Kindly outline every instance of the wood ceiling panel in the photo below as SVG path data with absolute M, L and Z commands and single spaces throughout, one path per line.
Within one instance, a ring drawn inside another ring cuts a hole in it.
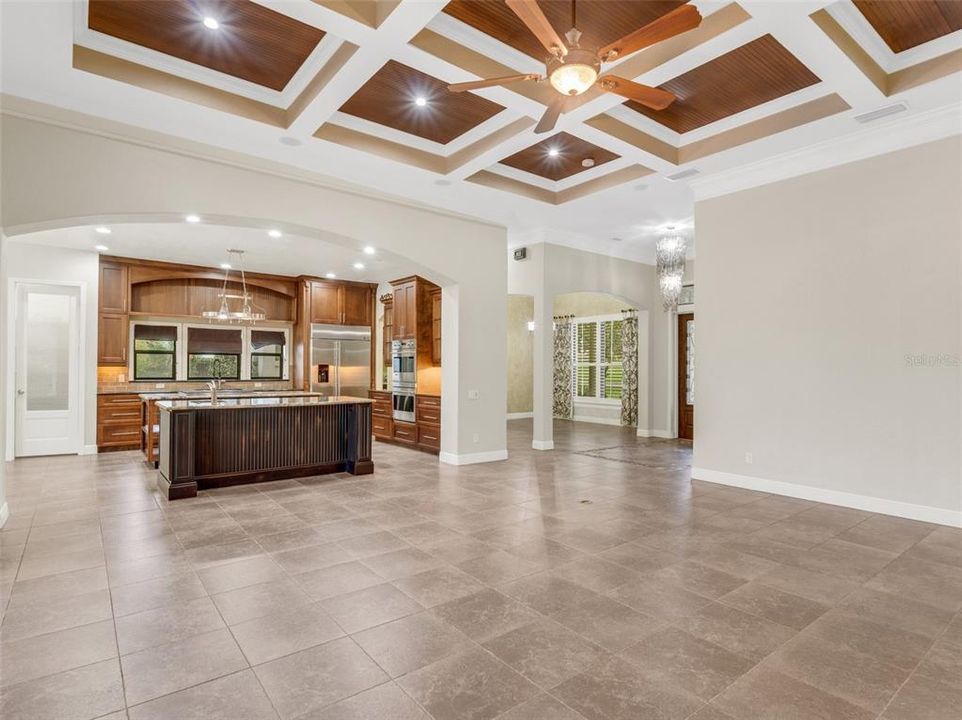
M 88 27 L 93 30 L 278 91 L 284 88 L 325 34 L 321 30 L 247 0 L 208 0 L 202 4 L 185 0 L 89 0 Z M 215 30 L 207 29 L 202 23 L 205 16 L 214 17 L 221 26 Z
M 393 60 L 387 63 L 375 74 L 340 108 L 341 112 L 443 144 L 447 143 L 499 113 L 504 107 L 472 93 L 453 93 L 447 90 L 447 83 Z M 425 97 L 426 105 L 420 108 L 415 102 L 418 97 Z
M 924 43 L 962 29 L 962 3 L 958 0 L 854 0 L 855 5 L 893 52 L 901 52 L 915 47 Z
M 565 132 L 561 132 L 502 160 L 502 164 L 555 181 L 561 180 L 589 169 L 582 166 L 582 161 L 587 158 L 592 158 L 595 162 L 594 168 L 621 156 Z M 550 151 L 554 148 L 558 150 L 558 156 L 551 156 Z
M 582 31 L 581 47 L 602 47 L 657 19 L 681 5 L 687 0 L 581 0 L 577 5 L 577 28 Z M 506 6 L 504 0 L 452 0 L 444 9 L 445 13 L 498 40 L 538 60 L 543 60 L 546 55 L 544 48 L 512 11 Z M 567 0 L 539 0 L 539 5 L 553 27 L 562 37 L 571 27 L 571 3 Z
M 667 82 L 659 87 L 676 95 L 676 101 L 665 110 L 655 111 L 628 100 L 625 105 L 680 133 L 684 133 L 818 83 L 821 80 L 770 35 L 765 35 Z

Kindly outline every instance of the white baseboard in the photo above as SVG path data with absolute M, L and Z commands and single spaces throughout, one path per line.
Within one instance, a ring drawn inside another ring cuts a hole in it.
M 9 508 L 7 502 L 3 502 L 2 506 L 0 506 L 0 529 L 4 526 L 9 517 Z
M 957 511 L 850 493 L 708 469 L 693 467 L 691 471 L 692 478 L 698 480 L 845 507 L 953 527 L 962 527 L 962 509 Z
M 446 464 L 453 465 L 463 465 L 502 461 L 508 458 L 507 449 L 491 451 L 465 454 L 458 454 L 446 452 L 439 453 L 439 461 Z
M 507 420 L 511 420 L 526 419 L 533 418 L 533 412 L 519 412 L 515 413 L 507 413 Z
M 554 450 L 554 445 L 553 440 L 546 441 L 534 440 L 532 442 L 532 448 L 536 450 Z
M 93 455 L 97 454 L 98 450 L 97 445 L 83 445 L 77 455 Z
M 637 431 L 637 437 L 652 438 L 673 439 L 677 436 L 670 432 L 665 430 L 639 428 Z

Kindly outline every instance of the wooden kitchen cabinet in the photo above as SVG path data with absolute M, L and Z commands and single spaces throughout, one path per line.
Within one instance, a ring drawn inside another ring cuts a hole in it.
M 128 295 L 128 269 L 126 265 L 114 262 L 102 261 L 100 265 L 99 290 L 99 301 L 98 306 L 101 313 L 125 314 L 129 312 Z
M 441 366 L 441 289 L 438 287 L 430 291 L 431 308 L 432 338 L 432 364 L 436 366 Z
M 384 306 L 382 329 L 383 348 L 382 353 L 384 367 L 392 367 L 393 311 L 393 294 L 385 294 L 379 299 Z
M 340 309 L 338 301 L 339 284 L 320 281 L 312 281 L 310 285 L 310 315 L 312 323 L 321 324 L 340 324 Z
M 369 284 L 351 284 L 338 282 L 310 281 L 310 315 L 312 323 L 357 326 L 371 326 L 373 314 L 373 292 Z
M 141 433 L 141 402 L 137 394 L 100 394 L 97 399 L 97 443 L 99 451 L 136 449 L 140 447 Z
M 392 339 L 408 339 L 416 337 L 417 323 L 417 281 L 413 279 L 394 285 L 394 315 L 392 329 Z
M 127 365 L 128 355 L 128 332 L 129 322 L 127 314 L 101 312 L 99 316 L 98 329 L 98 365 Z

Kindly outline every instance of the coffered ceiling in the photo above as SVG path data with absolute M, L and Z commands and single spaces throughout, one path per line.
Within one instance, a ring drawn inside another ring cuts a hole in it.
M 557 93 L 547 82 L 523 82 L 460 93 L 448 92 L 447 84 L 517 74 L 544 74 L 544 48 L 502 0 L 207 0 L 50 0 L 2 3 L 4 111 L 41 116 L 74 111 L 76 123 L 116 122 L 113 133 L 158 132 L 307 172 L 498 223 L 519 234 L 538 230 L 556 241 L 645 260 L 651 259 L 651 241 L 665 224 L 677 224 L 692 215 L 694 186 L 841 139 L 853 144 L 882 126 L 891 137 L 940 113 L 957 112 L 962 99 L 962 14 L 959 3 L 945 0 L 808 0 L 797 2 L 691 0 L 704 18 L 699 27 L 604 65 L 603 71 L 671 92 L 678 99 L 665 110 L 655 111 L 596 87 L 572 99 L 553 131 L 537 135 L 533 128 Z M 617 40 L 685 3 L 680 0 L 580 0 L 575 18 L 585 48 Z M 556 34 L 570 29 L 572 4 L 558 0 L 538 2 Z M 868 126 L 854 117 L 901 103 L 906 109 Z

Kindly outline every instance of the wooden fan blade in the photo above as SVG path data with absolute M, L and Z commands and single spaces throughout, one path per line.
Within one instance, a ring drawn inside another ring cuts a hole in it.
M 622 38 L 600 49 L 597 56 L 604 61 L 608 61 L 631 54 L 639 50 L 670 38 L 695 28 L 701 23 L 702 17 L 697 8 L 690 4 L 686 4 L 670 12 L 658 19 Z
M 537 80 L 542 77 L 537 74 L 521 74 L 517 75 L 507 76 L 453 84 L 448 85 L 448 90 L 454 92 L 460 92 L 489 87 L 504 85 L 515 82 L 529 80 Z
M 537 0 L 506 0 L 506 4 L 538 39 L 550 54 L 563 56 L 567 53 L 567 49 L 563 41 L 551 25 L 536 1 Z
M 617 76 L 607 75 L 600 79 L 599 84 L 603 89 L 633 100 L 654 110 L 663 110 L 675 101 L 676 97 L 670 92 L 644 85 Z
M 555 126 L 567 103 L 567 98 L 563 96 L 559 96 L 550 103 L 533 131 L 537 134 L 539 134 L 551 131 Z

